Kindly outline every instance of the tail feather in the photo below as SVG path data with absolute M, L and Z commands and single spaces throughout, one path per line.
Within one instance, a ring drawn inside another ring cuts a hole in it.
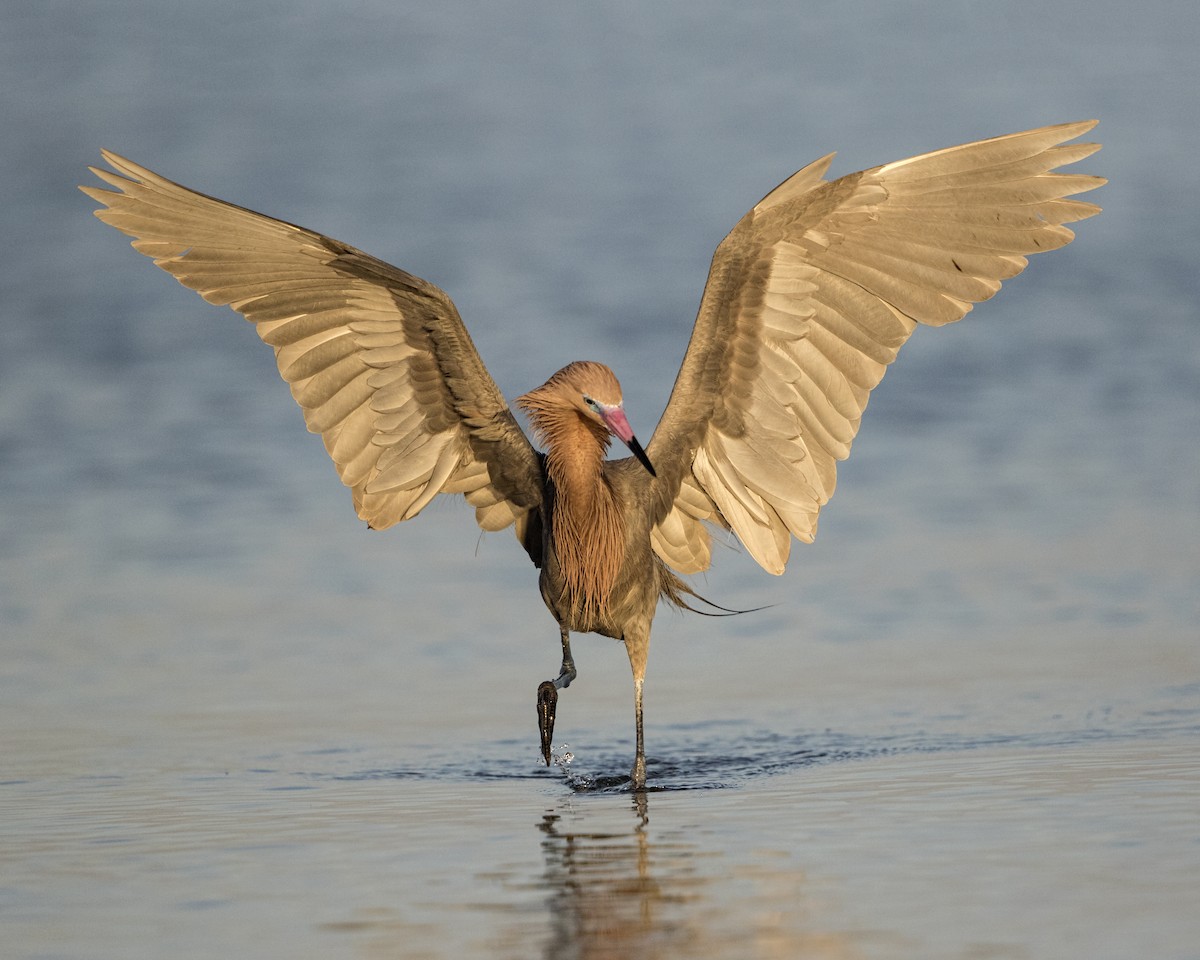
M 660 597 L 676 608 L 704 616 L 719 617 L 731 616 L 761 611 L 774 605 L 767 605 L 743 610 L 727 608 L 697 593 L 691 586 L 681 579 L 663 563 L 659 560 L 660 590 Z M 689 596 L 706 606 L 711 607 L 712 611 L 698 609 L 686 601 Z

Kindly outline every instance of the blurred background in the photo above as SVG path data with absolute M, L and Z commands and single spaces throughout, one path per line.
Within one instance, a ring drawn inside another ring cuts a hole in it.
M 0 717 L 13 767 L 60 799 L 78 775 L 133 776 L 185 766 L 245 769 L 258 754 L 353 749 L 346 773 L 462 748 L 484 769 L 497 749 L 511 769 L 535 769 L 534 686 L 559 667 L 558 635 L 536 592 L 536 576 L 508 532 L 480 537 L 468 509 L 449 497 L 387 533 L 368 533 L 249 325 L 180 287 L 90 214 L 94 204 L 75 189 L 105 146 L 192 188 L 324 232 L 438 284 L 453 297 L 500 389 L 514 398 L 572 359 L 599 359 L 617 370 L 638 435 L 651 435 L 683 354 L 713 248 L 748 208 L 800 166 L 837 149 L 831 177 L 976 138 L 1094 116 L 1103 150 L 1078 166 L 1112 182 L 1090 195 L 1105 211 L 954 327 L 918 331 L 875 394 L 814 546 L 797 545 L 785 577 L 773 580 L 733 548 L 696 587 L 725 606 L 771 608 L 720 622 L 660 614 L 646 683 L 651 766 L 664 754 L 739 757 L 742 729 L 900 731 L 933 749 L 986 736 L 1103 728 L 1135 736 L 1180 715 L 1195 718 L 1200 692 L 1200 352 L 1197 189 L 1200 14 L 1191 2 L 864 3 L 724 2 L 486 3 L 44 0 L 0 12 L 0 170 L 6 190 L 0 284 Z M 624 772 L 632 736 L 627 658 L 608 639 L 582 638 L 574 648 L 581 676 L 559 708 L 561 737 L 590 745 L 604 772 Z M 718 781 L 754 774 L 753 764 L 710 773 Z
M 104 145 L 189 186 L 336 236 L 448 289 L 505 395 L 516 396 L 573 358 L 604 360 L 620 374 L 634 427 L 647 438 L 671 388 L 715 245 L 747 208 L 795 169 L 836 148 L 833 176 L 972 139 L 1093 115 L 1104 150 L 1080 166 L 1113 182 L 1091 195 L 1106 211 L 953 329 L 920 330 L 876 393 L 814 547 L 798 547 L 784 580 L 775 582 L 734 549 L 697 585 L 722 603 L 775 608 L 718 625 L 662 616 L 659 630 L 676 631 L 660 682 L 686 690 L 724 662 L 745 685 L 791 661 L 796 684 L 822 684 L 805 665 L 846 641 L 975 632 L 980 656 L 1028 660 L 1011 638 L 1037 626 L 1039 655 L 1101 663 L 1117 677 L 1150 637 L 1195 638 L 1200 562 L 1200 332 L 1196 323 L 1196 193 L 1188 188 L 1197 136 L 1194 8 L 1167 2 L 1149 12 L 1119 4 L 894 5 L 844 4 L 812 11 L 792 4 L 393 4 L 54 2 L 5 11 L 2 38 L 6 255 L 0 267 L 0 563 L 6 670 L 18 696 L 74 689 L 37 665 L 97 655 L 153 664 L 176 644 L 260 660 L 352 647 L 355 656 L 331 655 L 349 691 L 362 684 L 361 658 L 377 659 L 397 684 L 422 661 L 448 671 L 484 653 L 523 671 L 556 666 L 557 637 L 533 587 L 534 575 L 506 533 L 481 538 L 462 505 L 443 497 L 415 522 L 381 535 L 367 533 L 249 326 L 174 284 L 90 215 L 92 203 L 74 189 Z M 595 655 L 621 682 L 595 684 L 625 705 L 624 656 Z M 181 684 L 179 673 L 150 671 L 151 687 Z
M 947 145 L 1065 120 L 1097 117 L 1104 150 L 1080 166 L 1113 182 L 1093 195 L 1106 212 L 1080 225 L 1077 243 L 1041 259 L 956 328 L 919 331 L 875 395 L 815 547 L 798 547 L 783 582 L 766 579 L 747 558 L 727 550 L 701 587 L 730 605 L 783 604 L 768 615 L 688 630 L 704 640 L 786 624 L 819 643 L 895 628 L 933 597 L 953 632 L 1034 609 L 1070 630 L 1194 634 L 1200 591 L 1200 333 L 1196 321 L 1197 197 L 1187 185 L 1196 148 L 1197 14 L 1189 4 L 1052 3 L 798 6 L 791 3 L 405 4 L 51 2 L 5 11 L 2 35 L 6 258 L 0 264 L 0 623 L 10 668 L 73 636 L 83 650 L 208 623 L 238 610 L 227 630 L 241 636 L 246 612 L 322 645 L 329 630 L 373 643 L 403 626 L 408 653 L 483 643 L 524 650 L 552 668 L 557 637 L 508 533 L 479 538 L 466 509 L 448 499 L 387 534 L 368 534 L 248 325 L 176 285 L 90 216 L 91 202 L 74 190 L 104 145 L 189 186 L 338 237 L 432 281 L 452 294 L 499 386 L 512 398 L 573 358 L 601 359 L 619 372 L 635 427 L 647 437 L 668 396 L 715 245 L 747 208 L 800 165 L 836 148 L 833 176 Z M 513 645 L 511 603 L 544 629 L 546 640 Z M 496 625 L 481 638 L 476 607 L 462 608 L 462 578 Z M 781 655 L 777 643 L 764 643 L 751 672 Z

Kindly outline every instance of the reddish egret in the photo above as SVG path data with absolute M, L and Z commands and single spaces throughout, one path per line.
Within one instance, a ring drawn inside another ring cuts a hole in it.
M 540 573 L 540 594 L 561 628 L 562 662 L 558 677 L 538 687 L 542 754 L 548 765 L 557 693 L 576 678 L 569 633 L 594 632 L 624 641 L 634 677 L 636 748 L 631 785 L 644 788 L 643 688 L 652 619 L 660 599 L 682 607 L 693 594 L 680 576 L 709 568 L 711 526 L 732 532 L 763 569 L 779 575 L 788 559 L 791 538 L 812 541 L 819 511 L 834 491 L 836 462 L 847 457 L 870 392 L 916 326 L 955 322 L 1026 267 L 1026 255 L 1062 247 L 1074 238 L 1065 224 L 1095 215 L 1098 206 L 1067 198 L 1103 185 L 1101 177 L 1052 172 L 1091 155 L 1100 145 L 1070 142 L 1096 125 L 1091 121 L 1053 126 L 957 146 L 825 181 L 832 154 L 805 167 L 777 187 L 740 220 L 716 250 L 687 351 L 661 421 L 644 450 L 633 434 L 615 374 L 599 362 L 573 362 L 519 400 L 545 453 L 531 445 L 481 360 L 451 299 L 437 287 L 336 240 L 184 188 L 110 152 L 102 155 L 116 172 L 90 168 L 117 191 L 81 188 L 104 205 L 95 215 L 134 238 L 133 247 L 211 303 L 229 305 L 257 326 L 313 433 L 320 433 L 361 518 L 377 530 L 416 516 L 436 494 L 464 494 L 484 531 L 511 527 Z M 634 456 L 609 462 L 604 456 L 614 435 Z

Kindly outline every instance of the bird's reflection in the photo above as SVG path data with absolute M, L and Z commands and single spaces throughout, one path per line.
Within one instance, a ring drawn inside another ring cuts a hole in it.
M 649 801 L 644 791 L 633 795 L 627 817 L 598 824 L 598 818 L 572 809 L 575 799 L 545 813 L 538 827 L 541 832 L 551 932 L 543 955 L 550 960 L 649 956 L 664 953 L 684 956 L 699 936 L 695 925 L 685 919 L 692 911 L 677 908 L 701 898 L 705 880 L 683 865 L 698 853 L 688 842 L 651 842 L 649 832 Z
M 636 958 L 736 958 L 854 960 L 863 956 L 852 938 L 824 927 L 820 905 L 808 895 L 806 879 L 784 851 L 760 850 L 758 855 L 722 863 L 720 854 L 703 844 L 704 832 L 677 820 L 669 827 L 651 828 L 649 805 L 653 797 L 638 791 L 626 807 L 612 805 L 613 795 L 570 797 L 545 813 L 538 824 L 549 930 L 541 955 L 547 960 L 632 960 Z M 679 810 L 668 805 L 661 810 L 670 821 Z

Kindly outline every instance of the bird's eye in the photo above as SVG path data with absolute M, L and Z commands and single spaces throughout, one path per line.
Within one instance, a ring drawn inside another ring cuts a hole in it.
M 593 399 L 587 395 L 585 393 L 582 398 L 587 406 L 594 412 L 599 413 L 600 409 L 599 404 Z

